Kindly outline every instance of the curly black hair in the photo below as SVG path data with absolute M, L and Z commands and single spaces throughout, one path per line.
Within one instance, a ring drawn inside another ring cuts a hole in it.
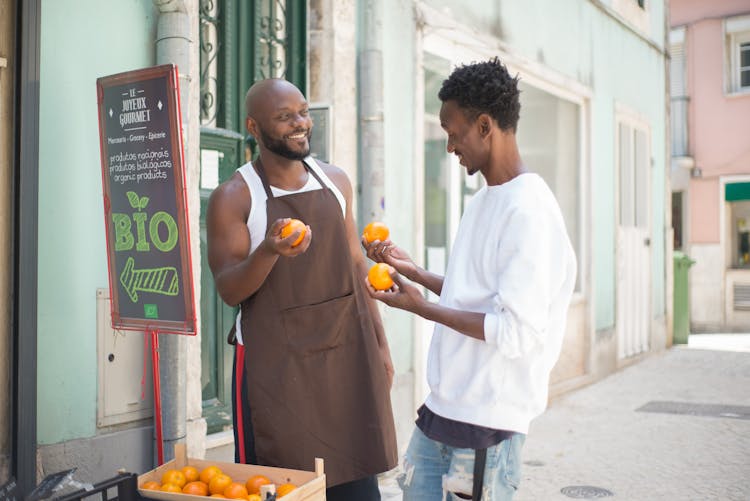
M 511 77 L 507 69 L 498 58 L 494 57 L 488 61 L 459 66 L 451 74 L 443 83 L 438 95 L 441 101 L 455 100 L 466 113 L 467 118 L 473 121 L 482 113 L 486 113 L 494 119 L 503 131 L 511 130 L 515 133 L 520 113 L 520 106 L 518 85 L 519 77 Z

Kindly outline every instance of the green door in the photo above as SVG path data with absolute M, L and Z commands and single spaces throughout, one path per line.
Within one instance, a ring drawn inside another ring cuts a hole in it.
M 236 133 L 218 130 L 209 131 L 203 128 L 201 136 L 201 170 L 200 193 L 201 202 L 200 223 L 201 283 L 201 376 L 203 407 L 203 414 L 207 421 L 209 433 L 221 431 L 231 425 L 231 372 L 233 351 L 226 341 L 226 337 L 235 319 L 236 309 L 225 304 L 216 290 L 207 258 L 206 215 L 207 202 L 213 189 L 220 183 L 229 178 L 239 165 L 245 161 L 240 147 L 242 136 Z
M 201 236 L 201 349 L 203 413 L 208 425 L 208 434 L 232 428 L 231 399 L 231 372 L 233 351 L 226 341 L 226 336 L 234 321 L 236 310 L 225 305 L 216 291 L 206 255 L 205 213 L 207 200 L 215 186 L 229 178 L 236 169 L 246 161 L 244 152 L 245 120 L 244 100 L 246 91 L 255 80 L 271 77 L 287 78 L 306 93 L 306 3 L 295 0 L 200 0 L 200 28 L 201 190 L 200 232 Z

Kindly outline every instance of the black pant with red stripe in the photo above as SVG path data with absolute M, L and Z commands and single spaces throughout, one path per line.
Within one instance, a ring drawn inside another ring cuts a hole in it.
M 247 390 L 247 381 L 245 376 L 244 355 L 244 346 L 237 344 L 235 348 L 235 354 L 232 371 L 232 392 L 233 426 L 235 449 L 235 463 L 257 464 L 254 445 L 254 439 Z M 326 501 L 377 501 L 381 499 L 376 475 L 331 487 L 326 490 Z M 238 364 L 242 370 L 237 371 Z M 238 396 L 240 401 L 240 406 L 238 407 Z

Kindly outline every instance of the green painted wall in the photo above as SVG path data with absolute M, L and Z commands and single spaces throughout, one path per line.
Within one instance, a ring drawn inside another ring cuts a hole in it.
M 152 0 L 42 0 L 39 174 L 38 366 L 38 441 L 41 445 L 92 436 L 96 431 L 97 382 L 96 289 L 108 287 L 97 116 L 96 81 L 98 77 L 153 65 L 156 15 Z

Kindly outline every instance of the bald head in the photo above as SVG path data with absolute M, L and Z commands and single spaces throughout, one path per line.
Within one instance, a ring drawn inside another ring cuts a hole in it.
M 288 81 L 281 79 L 267 79 L 256 82 L 248 91 L 245 99 L 246 111 L 246 128 L 258 141 L 261 158 L 270 152 L 286 159 L 297 160 L 304 159 L 310 152 L 309 138 L 313 124 L 309 114 L 308 103 L 298 88 Z
M 257 119 L 265 116 L 272 111 L 271 105 L 278 102 L 284 98 L 296 98 L 304 100 L 304 97 L 297 87 L 293 84 L 283 79 L 273 78 L 258 81 L 251 86 L 246 95 L 245 101 L 246 117 Z

